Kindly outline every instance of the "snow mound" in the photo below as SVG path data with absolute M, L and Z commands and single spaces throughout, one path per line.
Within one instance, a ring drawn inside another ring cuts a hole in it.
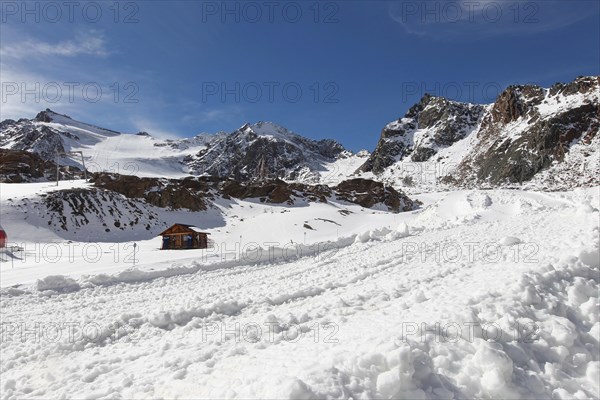
M 80 289 L 79 285 L 74 279 L 60 275 L 52 275 L 37 281 L 35 285 L 36 290 L 40 291 L 44 291 L 67 292 L 76 291 Z
M 499 242 L 501 245 L 506 246 L 513 246 L 518 244 L 522 242 L 521 241 L 519 238 L 512 236 L 504 236 Z

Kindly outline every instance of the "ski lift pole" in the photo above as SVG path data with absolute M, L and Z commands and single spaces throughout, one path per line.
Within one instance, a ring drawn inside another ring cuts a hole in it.
M 84 178 L 85 182 L 87 182 L 87 172 L 85 164 L 84 155 L 83 157 L 83 152 L 81 151 L 82 165 L 83 166 Z
M 59 154 L 57 150 L 55 157 L 56 171 L 56 186 L 60 185 L 59 184 Z
M 136 263 L 136 253 L 137 243 L 134 242 L 133 247 L 133 267 L 135 267 Z

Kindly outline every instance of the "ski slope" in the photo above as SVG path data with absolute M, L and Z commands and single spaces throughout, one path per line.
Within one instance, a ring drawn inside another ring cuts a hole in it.
M 74 222 L 83 220 L 77 207 L 64 209 L 66 231 L 62 226 L 60 215 L 44 203 L 44 199 L 53 192 L 68 189 L 92 189 L 93 185 L 80 180 L 50 183 L 0 184 L 0 218 L 3 226 L 9 233 L 9 245 L 19 248 L 10 257 L 6 255 L 0 261 L 0 287 L 30 285 L 50 274 L 79 278 L 85 275 L 114 274 L 135 266 L 143 274 L 149 273 L 156 274 L 200 259 L 205 263 L 224 262 L 238 264 L 243 262 L 242 255 L 264 250 L 265 254 L 276 252 L 278 258 L 297 253 L 294 248 L 301 245 L 305 252 L 315 253 L 326 246 L 347 245 L 360 232 L 385 226 L 391 229 L 397 221 L 413 217 L 415 213 L 396 215 L 386 211 L 367 209 L 355 204 L 344 202 L 314 203 L 299 199 L 294 205 L 264 204 L 255 199 L 242 200 L 217 198 L 212 206 L 204 211 L 172 210 L 156 207 L 134 199 L 126 199 L 118 203 L 103 201 L 99 207 L 105 215 L 96 215 L 90 210 L 86 211 L 85 224 L 79 226 Z M 192 224 L 209 233 L 214 244 L 213 248 L 203 251 L 160 251 L 162 240 L 158 234 L 176 222 Z M 115 228 L 111 222 L 118 217 L 123 229 Z M 138 207 L 132 213 L 129 207 L 131 203 Z
M 164 264 L 164 269 L 125 268 L 87 276 L 73 271 L 57 277 L 49 264 L 45 276 L 34 283 L 18 282 L 2 289 L 1 398 L 290 398 L 398 398 L 421 399 L 482 398 L 598 398 L 600 321 L 598 316 L 599 252 L 599 192 L 597 188 L 568 192 L 545 193 L 504 190 L 433 193 L 418 196 L 424 206 L 416 212 L 397 215 L 360 214 L 339 233 L 331 230 L 314 242 L 335 244 L 312 253 L 305 247 L 289 247 L 290 252 L 271 257 L 269 253 L 249 253 L 235 260 L 182 259 L 174 262 L 151 257 L 149 263 Z M 306 213 L 310 208 L 299 207 L 264 218 L 265 212 L 248 215 L 234 229 L 253 226 L 260 241 L 279 234 L 275 227 L 295 212 Z M 11 275 L 3 268 L 2 277 Z

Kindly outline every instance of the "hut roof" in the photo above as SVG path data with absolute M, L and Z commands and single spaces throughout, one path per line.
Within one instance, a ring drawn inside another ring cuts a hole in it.
M 182 227 L 186 229 L 191 232 L 202 233 L 209 235 L 210 235 L 210 233 L 202 231 L 201 229 L 195 226 L 187 224 L 175 223 L 164 231 L 159 234 L 161 236 L 169 233 L 170 230 L 175 227 L 178 226 Z

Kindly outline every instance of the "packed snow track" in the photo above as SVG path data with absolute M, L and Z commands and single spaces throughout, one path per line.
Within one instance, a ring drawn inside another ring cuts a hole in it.
M 466 191 L 423 196 L 423 209 L 393 229 L 371 230 L 355 236 L 351 244 L 302 257 L 248 263 L 135 282 L 123 282 L 106 276 L 77 281 L 67 277 L 49 277 L 26 289 L 2 288 L 1 394 L 3 399 L 42 398 L 348 398 L 441 399 L 464 398 L 598 398 L 600 372 L 598 298 L 599 271 L 598 188 L 553 194 L 515 191 Z

